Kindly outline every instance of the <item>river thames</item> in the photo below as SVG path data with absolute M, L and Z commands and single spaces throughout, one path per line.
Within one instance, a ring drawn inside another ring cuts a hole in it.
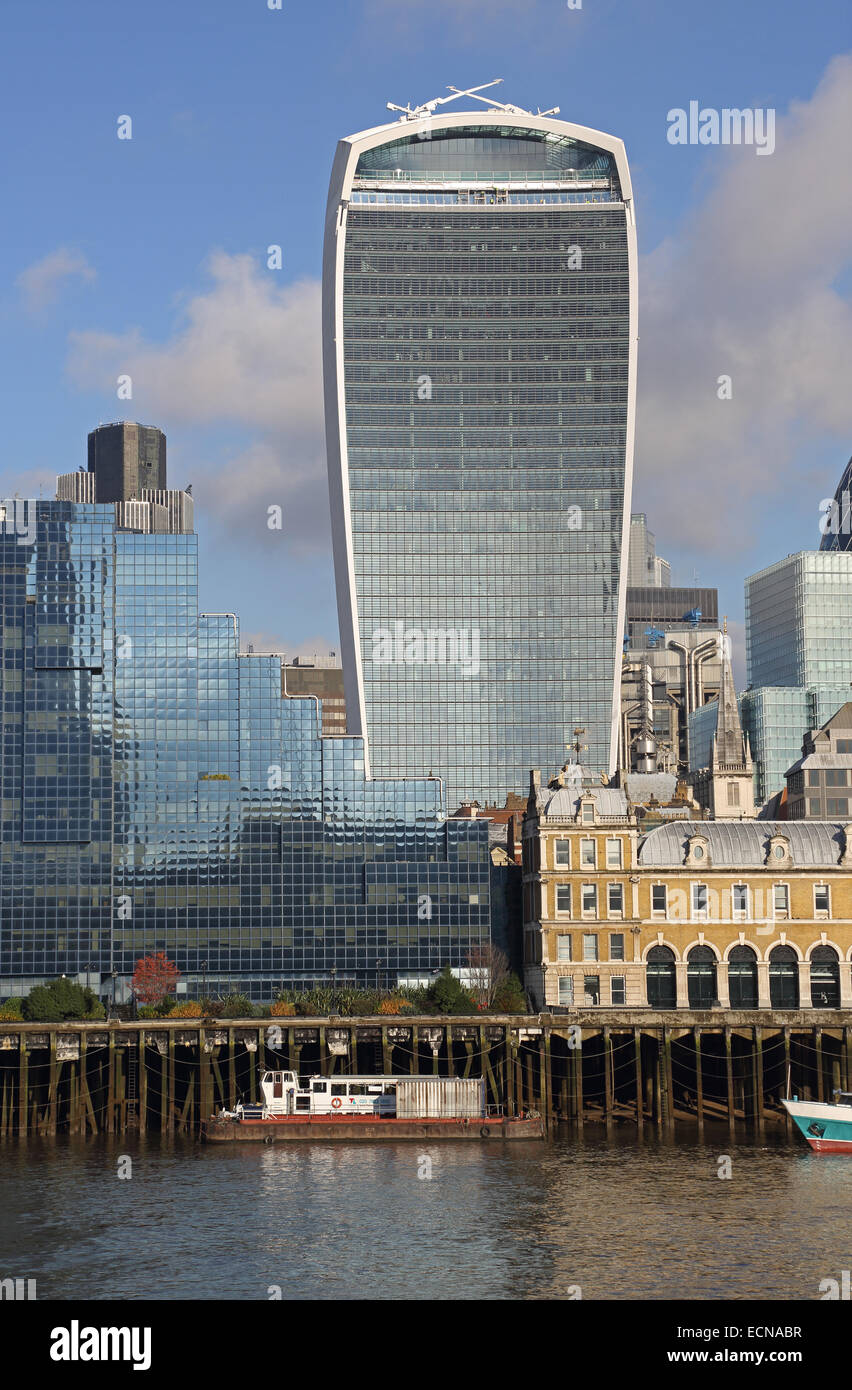
M 850 1267 L 850 1159 L 812 1153 L 798 1142 L 728 1144 L 720 1140 L 703 1143 L 564 1138 L 542 1144 L 462 1145 L 291 1145 L 208 1148 L 189 1140 L 146 1138 L 29 1140 L 0 1148 L 3 1200 L 0 1276 L 35 1279 L 38 1299 L 297 1299 L 476 1300 L 819 1299 L 819 1281 Z

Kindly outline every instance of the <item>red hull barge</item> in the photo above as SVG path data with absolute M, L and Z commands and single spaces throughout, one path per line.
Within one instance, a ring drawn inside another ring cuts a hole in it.
M 202 1124 L 202 1139 L 212 1143 L 253 1141 L 269 1144 L 299 1140 L 321 1141 L 409 1141 L 450 1140 L 483 1142 L 497 1140 L 540 1140 L 546 1136 L 542 1117 L 533 1116 L 521 1118 L 487 1117 L 464 1119 L 439 1118 L 401 1119 L 393 1117 L 368 1117 L 353 1115 L 310 1115 L 296 1114 L 259 1119 L 251 1119 L 214 1116 Z

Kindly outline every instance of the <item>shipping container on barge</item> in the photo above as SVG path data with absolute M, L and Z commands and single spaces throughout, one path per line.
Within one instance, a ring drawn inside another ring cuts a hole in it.
M 207 1142 L 315 1140 L 433 1140 L 540 1139 L 544 1137 L 544 1120 L 535 1112 L 508 1118 L 499 1107 L 486 1106 L 485 1081 L 478 1078 L 454 1078 L 431 1076 L 311 1076 L 304 1088 L 293 1071 L 266 1071 L 261 1078 L 262 1103 L 237 1105 L 234 1111 L 223 1110 L 206 1121 L 201 1132 Z

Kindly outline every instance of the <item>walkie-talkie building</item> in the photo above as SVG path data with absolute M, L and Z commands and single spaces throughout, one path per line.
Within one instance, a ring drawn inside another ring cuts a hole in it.
M 612 136 L 512 107 L 436 115 L 434 104 L 403 112 L 399 121 L 341 140 L 334 160 L 327 214 L 324 265 L 324 353 L 327 441 L 339 616 L 350 730 L 366 735 L 372 776 L 438 773 L 446 779 L 449 810 L 466 797 L 502 802 L 507 792 L 525 789 L 530 767 L 557 768 L 579 727 L 584 763 L 606 770 L 615 763 L 633 447 L 636 344 L 636 238 L 631 187 L 623 143 Z

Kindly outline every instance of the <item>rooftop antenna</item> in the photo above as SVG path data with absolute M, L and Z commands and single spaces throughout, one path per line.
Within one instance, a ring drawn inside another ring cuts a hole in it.
M 421 119 L 434 113 L 437 107 L 466 96 L 479 101 L 493 109 L 502 110 L 508 113 L 527 115 L 534 114 L 514 105 L 501 103 L 492 98 L 480 96 L 479 93 L 501 83 L 504 79 L 495 79 L 490 82 L 474 88 L 464 90 L 448 85 L 449 96 L 434 99 L 413 107 L 409 104 L 402 106 L 388 102 L 387 109 L 401 113 L 401 120 Z M 540 110 L 535 114 L 542 116 L 558 114 L 561 108 L 556 107 L 544 112 Z

